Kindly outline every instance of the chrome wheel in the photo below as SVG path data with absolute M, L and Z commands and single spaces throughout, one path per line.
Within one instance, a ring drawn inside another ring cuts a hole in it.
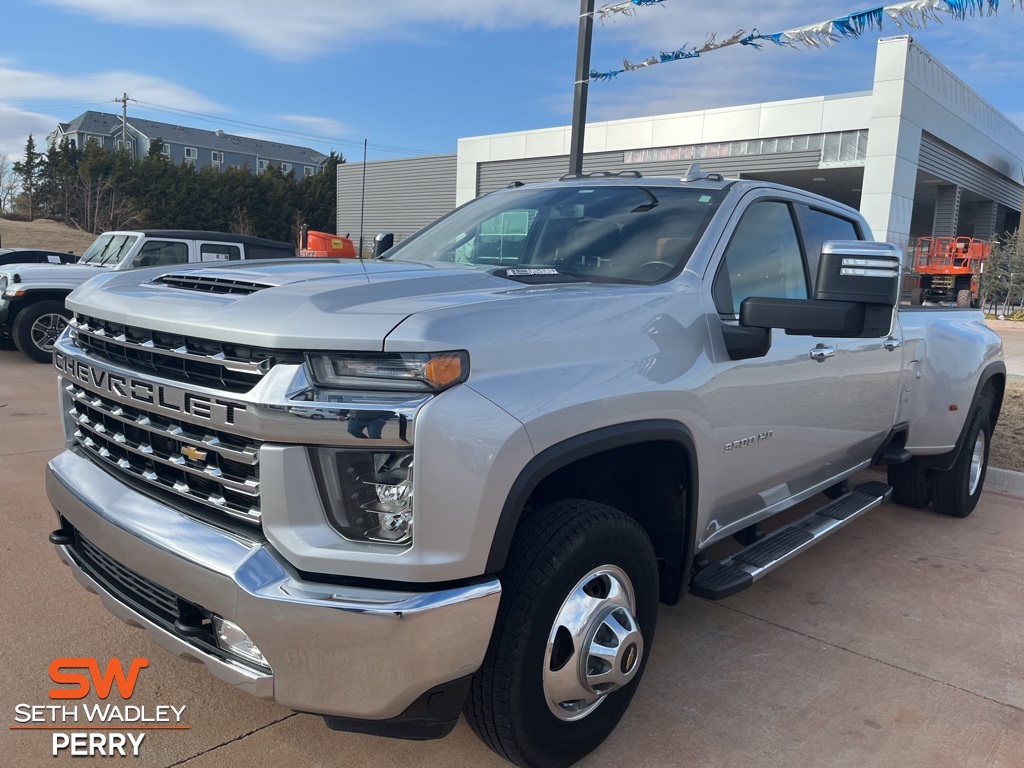
M 974 445 L 968 477 L 968 496 L 973 496 L 976 492 L 982 476 L 985 463 L 986 437 L 983 432 L 979 432 Z
M 43 314 L 33 322 L 30 329 L 30 336 L 33 344 L 38 348 L 51 353 L 55 342 L 68 324 L 68 319 L 59 313 Z
M 594 569 L 578 582 L 565 599 L 557 613 L 548 638 L 543 667 L 543 689 L 549 709 L 559 720 L 572 721 L 584 718 L 600 705 L 608 694 L 628 684 L 640 668 L 644 650 L 643 636 L 635 618 L 636 602 L 633 586 L 625 572 L 616 566 L 606 565 Z

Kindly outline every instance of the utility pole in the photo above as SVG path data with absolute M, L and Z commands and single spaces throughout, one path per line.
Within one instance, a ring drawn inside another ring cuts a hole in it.
M 130 152 L 134 159 L 134 153 L 130 148 L 127 130 L 127 115 L 126 115 L 128 96 L 126 91 L 121 98 L 113 100 L 122 103 L 122 140 L 124 148 Z
M 586 117 L 594 11 L 594 0 L 581 0 L 577 51 L 577 55 L 569 164 L 569 175 L 582 175 L 584 137 Z

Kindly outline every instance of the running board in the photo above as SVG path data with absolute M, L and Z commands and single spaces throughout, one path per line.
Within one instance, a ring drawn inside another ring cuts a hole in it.
M 878 482 L 866 482 L 801 519 L 772 532 L 755 543 L 720 561 L 714 562 L 700 570 L 691 581 L 690 591 L 699 596 L 714 600 L 725 598 L 747 588 L 755 581 L 865 512 L 884 503 L 892 493 L 891 486 Z

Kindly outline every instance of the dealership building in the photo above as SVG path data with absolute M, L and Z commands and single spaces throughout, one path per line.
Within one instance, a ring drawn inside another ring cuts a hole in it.
M 587 124 L 584 147 L 584 171 L 638 171 L 645 176 L 680 176 L 697 160 L 703 169 L 734 178 L 769 180 L 820 193 L 861 210 L 877 238 L 906 246 L 920 236 L 970 236 L 989 240 L 1018 226 L 1024 191 L 1024 131 L 982 98 L 908 35 L 879 40 L 871 92 L 832 95 Z M 556 180 L 567 171 L 571 129 L 567 126 L 459 139 L 457 154 L 371 162 L 363 164 L 343 164 L 338 167 L 338 233 L 358 234 L 361 220 L 368 239 L 378 231 L 393 231 L 398 241 L 460 204 L 514 182 Z

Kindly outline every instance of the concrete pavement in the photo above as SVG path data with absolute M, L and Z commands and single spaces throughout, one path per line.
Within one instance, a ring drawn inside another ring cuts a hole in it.
M 740 594 L 717 604 L 688 596 L 679 607 L 661 609 L 651 665 L 629 712 L 607 743 L 580 765 L 707 766 L 900 766 L 1024 766 L 1024 549 L 1024 501 L 987 492 L 973 516 L 961 521 L 890 504 L 875 510 Z M 50 732 L 13 730 L 17 704 L 50 704 L 48 666 L 57 657 L 149 658 L 130 704 L 186 706 L 182 721 L 190 730 L 148 730 L 137 765 L 224 768 L 262 766 L 503 766 L 461 723 L 448 739 L 416 744 L 328 731 L 319 719 L 246 696 L 209 676 L 203 667 L 162 652 L 143 633 L 116 620 L 61 567 L 45 537 L 56 522 L 41 486 L 44 463 L 61 449 L 53 371 L 12 352 L 0 352 L 0 486 L 3 502 L 0 656 L 4 669 L 0 691 L 0 765 L 61 765 L 73 758 L 50 756 Z M 79 764 L 103 763 L 99 757 L 74 759 Z

